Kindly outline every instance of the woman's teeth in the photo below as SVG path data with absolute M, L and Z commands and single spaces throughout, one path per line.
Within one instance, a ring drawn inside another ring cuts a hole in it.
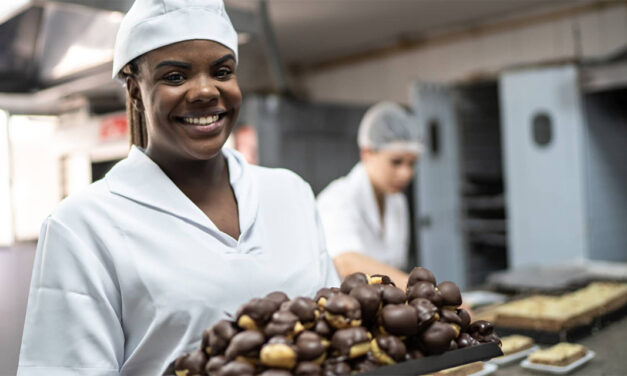
M 207 125 L 212 123 L 218 121 L 219 117 L 219 115 L 211 115 L 213 116 L 201 117 L 187 117 L 182 119 L 185 123 L 197 125 Z

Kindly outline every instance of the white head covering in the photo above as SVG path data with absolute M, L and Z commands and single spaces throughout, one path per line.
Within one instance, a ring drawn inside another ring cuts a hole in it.
M 113 66 L 113 78 L 117 78 L 119 71 L 128 63 L 137 57 L 152 50 L 174 43 L 187 40 L 200 39 L 212 40 L 221 44 L 232 50 L 237 62 L 237 34 L 231 23 L 226 11 L 222 0 L 136 0 L 122 21 L 116 39 Z
M 422 151 L 422 145 L 419 140 L 417 133 L 417 127 L 413 126 L 409 115 L 400 105 L 390 102 L 380 102 L 372 107 L 366 112 L 361 121 L 358 133 L 358 144 L 360 148 L 370 148 L 376 150 L 385 150 L 406 151 L 418 154 Z

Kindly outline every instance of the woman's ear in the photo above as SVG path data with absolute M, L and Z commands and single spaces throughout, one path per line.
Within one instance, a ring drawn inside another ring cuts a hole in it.
M 132 76 L 126 76 L 126 86 L 127 92 L 131 100 L 131 102 L 137 111 L 143 112 L 144 108 L 143 103 L 141 96 L 141 92 L 136 77 Z

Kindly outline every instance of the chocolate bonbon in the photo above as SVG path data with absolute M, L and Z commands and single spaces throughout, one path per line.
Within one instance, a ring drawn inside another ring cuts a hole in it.
M 291 299 L 282 291 L 274 291 L 261 298 L 254 298 L 240 307 L 235 315 L 217 322 L 203 332 L 200 348 L 178 357 L 172 366 L 177 376 L 277 376 L 298 375 L 303 376 L 346 375 L 368 371 L 375 368 L 489 342 L 499 342 L 491 324 L 485 321 L 472 322 L 469 313 L 460 306 L 462 299 L 459 289 L 453 282 L 445 281 L 436 285 L 435 276 L 425 268 L 415 268 L 410 275 L 407 292 L 395 286 L 388 276 L 356 273 L 342 283 L 342 288 L 325 288 L 318 290 L 314 298 L 302 297 Z

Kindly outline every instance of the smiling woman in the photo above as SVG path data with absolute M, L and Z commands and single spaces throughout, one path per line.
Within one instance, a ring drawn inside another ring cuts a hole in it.
M 250 299 L 279 289 L 291 296 L 312 296 L 319 288 L 339 285 L 339 279 L 327 252 L 310 186 L 290 171 L 248 165 L 239 153 L 223 147 L 237 119 L 242 99 L 237 80 L 237 37 L 220 0 L 137 0 L 122 22 L 116 43 L 113 75 L 126 85 L 133 144 L 127 158 L 115 165 L 108 174 L 81 193 L 69 196 L 44 222 L 38 244 L 20 356 L 18 375 L 159 375 L 175 357 L 198 346 L 203 330 Z

